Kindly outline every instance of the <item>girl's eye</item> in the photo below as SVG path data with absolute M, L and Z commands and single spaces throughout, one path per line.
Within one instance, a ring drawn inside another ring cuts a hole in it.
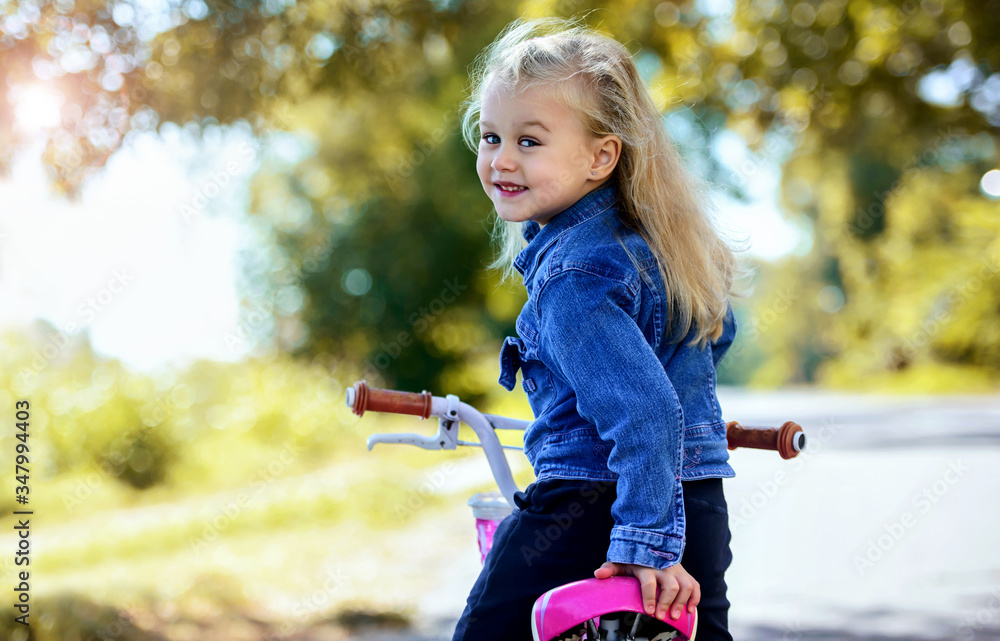
M 482 138 L 486 143 L 491 144 L 499 144 L 499 138 L 496 134 L 488 133 L 487 134 L 483 134 Z
M 519 144 L 526 147 L 539 146 L 537 145 L 541 144 L 536 141 L 529 139 L 520 139 Z

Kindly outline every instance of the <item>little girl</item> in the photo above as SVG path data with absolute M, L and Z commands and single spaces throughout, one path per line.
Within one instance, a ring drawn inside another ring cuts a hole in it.
M 699 606 L 698 640 L 730 640 L 725 575 L 732 558 L 722 478 L 735 476 L 728 462 L 725 428 L 716 394 L 716 367 L 735 336 L 736 325 L 729 299 L 736 267 L 734 255 L 716 233 L 699 203 L 696 180 L 687 172 L 662 126 L 661 117 L 627 50 L 617 41 L 573 23 L 553 19 L 511 24 L 477 60 L 472 93 L 462 118 L 465 138 L 478 152 L 478 175 L 498 214 L 497 228 L 505 250 L 493 265 L 521 274 L 529 298 L 516 321 L 517 337 L 507 337 L 500 358 L 500 384 L 512 391 L 519 368 L 535 420 L 524 433 L 524 450 L 538 478 L 516 496 L 514 513 L 502 522 L 456 629 L 453 641 L 530 640 L 530 611 L 537 596 L 556 586 L 583 578 L 631 575 L 639 579 L 647 613 L 662 619 Z

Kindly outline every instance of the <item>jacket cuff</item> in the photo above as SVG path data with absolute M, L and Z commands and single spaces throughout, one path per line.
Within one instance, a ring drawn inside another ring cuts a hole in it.
M 684 551 L 685 543 L 684 537 L 670 534 L 665 535 L 645 530 L 616 526 L 611 531 L 611 540 L 607 556 L 607 561 L 619 563 L 627 563 L 662 569 L 679 563 Z

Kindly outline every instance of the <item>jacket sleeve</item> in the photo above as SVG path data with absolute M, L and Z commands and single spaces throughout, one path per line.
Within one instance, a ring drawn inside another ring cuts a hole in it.
M 633 297 L 625 283 L 574 269 L 559 272 L 543 285 L 538 298 L 540 350 L 555 373 L 563 378 L 575 392 L 579 415 L 595 426 L 601 438 L 611 446 L 608 464 L 610 470 L 618 475 L 616 499 L 611 509 L 614 520 L 607 561 L 636 564 L 660 569 L 679 563 L 685 544 L 685 519 L 680 478 L 683 452 L 683 418 L 679 399 L 665 370 L 630 313 Z

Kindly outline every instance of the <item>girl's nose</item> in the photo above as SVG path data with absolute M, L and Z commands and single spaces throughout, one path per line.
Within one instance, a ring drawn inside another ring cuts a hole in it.
M 495 154 L 491 163 L 491 167 L 497 171 L 512 171 L 516 168 L 516 164 L 514 160 L 513 155 L 505 146 L 501 145 Z

